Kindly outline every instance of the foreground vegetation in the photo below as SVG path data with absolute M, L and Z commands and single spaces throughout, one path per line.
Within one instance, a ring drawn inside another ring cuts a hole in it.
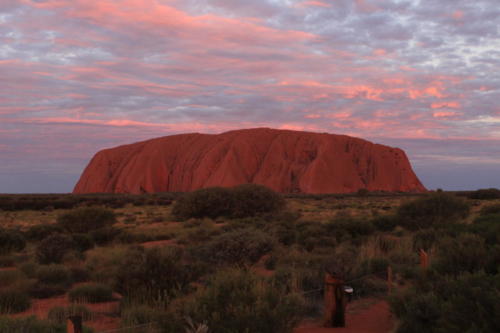
M 64 319 L 71 314 L 82 315 L 86 326 L 97 327 L 101 317 L 116 318 L 116 325 L 125 328 L 148 324 L 151 332 L 290 332 L 305 317 L 321 316 L 323 278 L 325 271 L 334 272 L 355 289 L 355 298 L 372 297 L 387 297 L 386 269 L 389 265 L 394 273 L 394 287 L 388 299 L 397 318 L 399 332 L 500 332 L 500 203 L 495 190 L 457 194 L 438 192 L 416 196 L 363 193 L 348 195 L 280 196 L 260 186 L 244 185 L 232 189 L 212 188 L 185 194 L 167 194 L 136 196 L 105 195 L 87 196 L 54 195 L 40 196 L 0 196 L 0 332 L 64 332 Z M 47 310 L 41 318 L 30 317 L 31 309 L 42 300 L 56 298 L 64 300 Z M 422 248 L 430 255 L 430 266 L 426 269 L 420 268 L 418 253 Z M 101 310 L 100 304 L 117 305 L 113 310 Z

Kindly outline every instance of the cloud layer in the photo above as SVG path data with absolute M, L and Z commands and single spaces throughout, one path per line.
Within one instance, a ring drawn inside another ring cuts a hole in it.
M 462 188 L 500 186 L 500 180 L 492 170 L 500 168 L 500 29 L 500 8 L 495 0 L 332 0 L 328 1 L 254 0 L 3 0 L 0 5 L 0 155 L 0 192 L 69 191 L 92 154 L 103 148 L 158 136 L 184 132 L 219 132 L 232 129 L 262 126 L 347 134 L 401 147 L 407 150 L 418 174 L 428 187 Z M 460 171 L 455 178 L 438 177 L 443 166 Z M 474 184 L 462 174 L 477 174 L 477 169 L 486 173 Z

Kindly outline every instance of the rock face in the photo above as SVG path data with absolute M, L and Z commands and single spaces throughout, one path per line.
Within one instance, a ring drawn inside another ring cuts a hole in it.
M 216 135 L 202 134 L 185 134 L 169 136 L 103 150 L 97 153 L 88 165 L 74 189 L 74 193 L 96 193 L 100 192 L 115 193 L 180 192 L 215 186 L 228 187 L 245 183 L 262 184 L 276 191 L 286 193 L 346 193 L 365 188 L 371 191 L 389 191 L 422 192 L 426 190 L 414 173 L 404 152 L 400 149 L 377 144 L 344 135 L 258 128 L 232 131 Z

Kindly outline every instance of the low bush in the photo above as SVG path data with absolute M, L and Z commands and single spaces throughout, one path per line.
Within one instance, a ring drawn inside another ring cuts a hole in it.
M 28 239 L 32 241 L 39 241 L 51 235 L 58 233 L 63 233 L 64 231 L 63 227 L 59 225 L 55 224 L 39 224 L 37 225 L 31 226 L 26 232 L 25 234 L 27 238 Z
M 390 302 L 392 311 L 398 318 L 400 323 L 397 332 L 406 333 L 435 332 L 451 333 L 458 332 L 499 332 L 500 324 L 498 320 L 498 300 L 500 296 L 500 281 L 498 277 L 481 273 L 459 275 L 456 279 L 444 278 L 435 275 L 427 283 L 425 287 L 418 289 L 410 289 L 391 297 Z
M 473 223 L 468 226 L 468 230 L 473 233 L 478 235 L 485 239 L 486 243 L 490 245 L 500 244 L 500 213 L 496 213 L 494 214 L 482 215 L 475 219 Z
M 61 234 L 54 234 L 43 239 L 39 244 L 36 249 L 36 258 L 41 264 L 60 263 L 63 259 L 66 253 L 67 253 L 75 248 L 75 244 L 73 240 L 70 236 Z
M 73 234 L 72 237 L 75 247 L 75 249 L 81 252 L 83 252 L 90 249 L 94 246 L 94 241 L 90 235 L 83 233 L 76 233 L 78 234 Z
M 102 228 L 109 227 L 116 222 L 116 217 L 113 211 L 102 207 L 85 207 L 74 209 L 59 216 L 57 220 L 58 224 L 71 233 L 87 233 Z
M 0 332 L 7 333 L 26 333 L 31 332 L 36 333 L 66 333 L 66 325 L 62 325 L 54 324 L 48 321 L 38 319 L 34 316 L 29 317 L 13 318 L 5 316 L 1 316 L 0 319 Z M 92 332 L 88 329 L 83 331 L 85 333 Z
M 200 248 L 199 256 L 203 257 L 217 265 L 234 265 L 242 267 L 256 263 L 262 256 L 270 252 L 274 247 L 273 239 L 265 233 L 252 229 L 242 229 L 229 232 L 216 237 Z
M 15 251 L 20 251 L 24 249 L 26 245 L 26 242 L 21 232 L 14 230 L 6 229 L 0 227 L 0 255 L 5 255 Z
M 227 333 L 232 332 L 263 333 L 281 333 L 290 332 L 300 320 L 304 312 L 304 300 L 299 295 L 286 293 L 279 285 L 274 285 L 259 278 L 248 271 L 240 270 L 231 270 L 218 272 L 210 281 L 206 288 L 198 291 L 191 300 L 181 304 L 170 312 L 170 320 L 166 321 L 165 327 L 167 332 L 179 332 L 185 329 L 185 318 L 189 318 L 195 324 L 205 323 L 211 332 Z
M 480 216 L 491 215 L 500 215 L 500 204 L 496 204 L 494 205 L 490 205 L 483 207 L 480 211 Z
M 126 297 L 142 299 L 167 299 L 173 297 L 179 293 L 185 291 L 189 283 L 194 280 L 193 271 L 182 260 L 182 251 L 175 248 L 153 248 L 149 249 L 137 248 L 131 248 L 126 254 L 117 269 L 115 276 L 115 280 L 116 290 Z
M 338 218 L 330 222 L 325 226 L 328 232 L 339 242 L 359 238 L 357 237 L 367 236 L 373 233 L 375 229 L 371 221 L 364 219 L 360 219 L 347 217 L 345 218 Z
M 112 289 L 105 285 L 101 284 L 88 284 L 84 285 L 78 286 L 70 290 L 68 294 L 70 301 L 75 302 L 83 302 L 96 303 L 112 301 L 113 299 L 113 295 Z
M 51 265 L 45 265 L 39 266 L 37 270 L 35 275 L 39 282 L 46 284 L 56 284 L 69 286 L 72 283 L 71 274 L 68 268 L 62 265 L 53 264 Z
M 372 223 L 377 230 L 382 231 L 392 231 L 397 226 L 398 222 L 397 218 L 393 215 L 381 215 L 372 219 Z
M 442 274 L 457 275 L 466 272 L 472 273 L 484 269 L 487 259 L 487 249 L 482 238 L 476 235 L 470 234 L 464 234 L 454 238 L 447 237 L 441 240 L 438 245 L 437 255 L 432 265 L 436 270 Z
M 416 230 L 434 227 L 440 227 L 447 224 L 456 222 L 468 216 L 470 211 L 470 207 L 466 200 L 458 197 L 454 195 L 442 192 L 435 192 L 412 201 L 404 203 L 398 208 L 397 215 L 398 223 L 404 227 L 411 230 Z
M 500 190 L 495 188 L 490 188 L 486 189 L 481 189 L 471 192 L 468 197 L 471 199 L 486 200 L 499 199 L 500 197 Z
M 215 187 L 202 189 L 185 194 L 176 201 L 172 209 L 172 214 L 176 219 L 185 220 L 191 218 L 201 218 L 206 217 L 213 218 L 222 217 L 241 218 L 278 212 L 284 207 L 285 202 L 282 196 L 263 186 L 252 184 L 246 184 L 230 188 Z
M 233 198 L 230 216 L 233 218 L 238 218 L 249 217 L 264 214 L 277 212 L 284 208 L 285 202 L 281 195 L 264 186 L 255 184 L 244 184 L 232 188 L 231 193 Z
M 126 304 L 123 309 L 120 316 L 121 320 L 121 327 L 131 327 L 140 325 L 144 325 L 150 323 L 156 323 L 160 321 L 163 315 L 163 311 L 157 309 L 143 304 Z
M 29 297 L 27 293 L 11 289 L 5 290 L 0 289 L 0 314 L 8 314 L 22 312 L 26 310 L 31 306 L 31 302 Z
M 172 209 L 172 214 L 176 219 L 185 220 L 191 218 L 204 218 L 202 217 L 215 218 L 230 215 L 232 203 L 231 191 L 227 188 L 215 187 L 198 190 L 185 194 L 177 200 L 175 202 Z
M 49 311 L 47 315 L 47 319 L 52 322 L 58 324 L 66 324 L 68 316 L 81 316 L 83 322 L 87 321 L 92 320 L 93 316 L 92 312 L 84 305 L 77 304 L 73 304 L 65 307 L 63 306 L 58 306 L 52 307 Z
M 119 229 L 109 226 L 111 227 L 106 227 L 95 230 L 91 232 L 90 231 L 91 238 L 95 244 L 100 245 L 104 245 L 111 242 L 117 238 L 120 234 L 121 233 Z

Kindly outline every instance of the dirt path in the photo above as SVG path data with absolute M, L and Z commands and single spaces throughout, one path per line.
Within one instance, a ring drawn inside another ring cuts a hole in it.
M 299 327 L 294 330 L 294 333 L 383 333 L 392 332 L 393 328 L 393 319 L 386 301 L 382 300 L 371 299 L 369 300 L 362 300 L 350 303 L 347 308 L 346 315 L 346 328 L 324 328 L 318 320 L 314 321 L 304 321 Z

